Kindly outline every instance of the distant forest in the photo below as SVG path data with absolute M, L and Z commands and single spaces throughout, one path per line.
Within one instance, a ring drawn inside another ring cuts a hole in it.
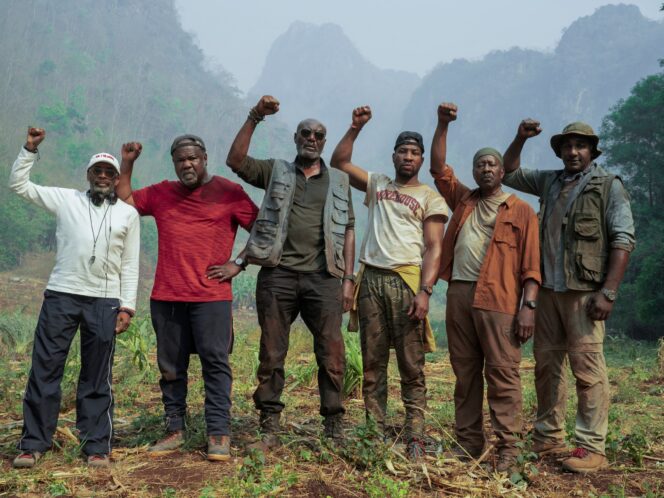
M 258 93 L 267 92 L 293 100 L 301 85 L 317 87 L 306 81 L 290 82 L 273 74 L 279 65 L 267 66 L 249 100 L 241 98 L 228 73 L 211 71 L 191 36 L 181 29 L 173 1 L 110 0 L 92 1 L 5 0 L 0 25 L 0 63 L 5 78 L 0 86 L 0 176 L 6 179 L 29 125 L 42 126 L 48 133 L 32 178 L 38 183 L 81 188 L 85 186 L 84 168 L 91 154 L 104 150 L 117 155 L 123 141 L 140 140 L 145 148 L 136 166 L 134 183 L 136 187 L 174 176 L 167 146 L 180 133 L 198 133 L 207 141 L 211 172 L 233 177 L 223 163 L 231 141 Z M 450 133 L 450 157 L 463 168 L 479 145 L 507 146 L 521 118 L 531 115 L 547 124 L 546 135 L 557 132 L 565 122 L 583 118 L 601 131 L 604 165 L 621 176 L 631 196 L 637 227 L 637 244 L 609 327 L 634 337 L 651 339 L 664 335 L 664 180 L 661 174 L 664 157 L 664 65 L 664 23 L 644 19 L 635 6 L 608 6 L 570 25 L 553 55 L 517 49 L 490 54 L 481 61 L 457 61 L 437 66 L 423 79 L 367 67 L 362 73 L 367 81 L 353 81 L 359 96 L 369 100 L 373 90 L 379 102 L 390 102 L 385 81 L 398 76 L 408 88 L 409 99 L 400 96 L 394 109 L 382 109 L 396 136 L 399 126 L 420 130 L 429 139 L 434 128 L 435 106 L 441 100 L 455 100 L 460 106 L 458 129 Z M 4 180 L 0 184 L 0 271 L 16 268 L 25 253 L 54 250 L 54 219 L 10 193 Z M 285 113 L 286 125 L 278 116 L 261 124 L 250 151 L 258 157 L 292 157 L 292 125 L 295 116 Z M 331 81 L 325 72 L 328 92 L 311 112 L 325 120 L 328 115 L 332 136 L 340 137 L 353 106 L 373 102 L 351 101 L 354 92 L 334 90 L 344 79 Z M 390 130 L 382 125 L 379 139 L 359 145 L 368 167 L 390 172 L 389 155 Z M 560 167 L 546 146 L 548 140 L 542 139 L 523 159 L 528 166 Z M 336 63 L 370 64 L 356 54 L 339 54 L 332 60 L 323 59 L 331 74 L 346 74 Z M 155 258 L 156 236 L 152 222 L 144 222 L 143 245 L 147 258 Z M 288 70 L 293 36 L 287 36 L 272 48 Z M 353 51 L 352 44 L 334 42 L 342 31 L 325 28 L 331 38 L 321 43 Z M 262 193 L 246 187 L 257 202 Z M 328 156 L 336 144 L 328 143 Z

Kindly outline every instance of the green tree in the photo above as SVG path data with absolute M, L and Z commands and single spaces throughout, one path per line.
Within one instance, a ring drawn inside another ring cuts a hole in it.
M 664 72 L 644 78 L 633 88 L 629 97 L 619 102 L 603 120 L 602 132 L 608 165 L 620 174 L 631 196 L 637 236 L 637 247 L 631 256 L 630 264 L 621 289 L 621 295 L 612 318 L 612 325 L 624 329 L 633 337 L 654 339 L 662 334 L 661 321 L 664 304 L 664 288 L 661 284 L 664 279 L 664 248 L 661 243 L 664 238 L 664 178 L 661 173 L 661 166 L 664 162 L 664 122 L 662 115 L 664 108 Z

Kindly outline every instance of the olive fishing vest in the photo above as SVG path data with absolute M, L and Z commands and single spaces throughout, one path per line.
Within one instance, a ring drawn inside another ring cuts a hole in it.
M 564 253 L 563 263 L 566 286 L 568 290 L 591 291 L 599 289 L 606 277 L 610 247 L 606 223 L 606 209 L 612 182 L 616 176 L 608 173 L 598 165 L 594 171 L 581 179 L 580 191 L 576 197 L 568 199 L 561 229 L 562 246 Z M 551 175 L 545 184 L 540 200 L 540 241 L 544 233 L 542 219 L 547 213 L 547 205 L 549 201 L 549 193 L 554 183 L 562 173 L 558 175 Z
M 296 185 L 296 165 L 283 160 L 275 160 L 270 181 L 257 217 L 252 228 L 246 248 L 246 262 L 262 266 L 274 267 L 280 263 L 284 243 L 286 239 L 290 213 Z M 344 275 L 345 265 L 343 254 L 346 228 L 349 221 L 349 184 L 348 175 L 338 170 L 329 168 L 329 185 L 323 213 L 323 228 L 327 271 L 332 275 L 340 278 Z

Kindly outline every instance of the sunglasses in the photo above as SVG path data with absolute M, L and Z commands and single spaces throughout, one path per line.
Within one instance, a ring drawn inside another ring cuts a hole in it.
M 110 167 L 106 167 L 95 165 L 91 167 L 92 173 L 96 176 L 105 176 L 110 178 L 114 178 L 119 175 L 114 168 Z
M 300 134 L 303 138 L 307 139 L 313 134 L 316 140 L 320 142 L 321 141 L 325 139 L 325 133 L 321 131 L 313 131 L 309 129 L 304 128 L 300 130 Z

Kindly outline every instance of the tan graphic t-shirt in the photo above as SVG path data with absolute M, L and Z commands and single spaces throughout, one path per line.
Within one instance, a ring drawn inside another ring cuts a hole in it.
M 448 208 L 442 196 L 428 185 L 420 184 L 413 186 L 401 185 L 383 174 L 369 173 L 365 204 L 369 210 L 369 219 L 368 228 L 361 248 L 360 262 L 379 268 L 390 269 L 405 265 L 421 265 L 424 248 L 423 223 L 429 216 L 442 215 L 447 222 Z
M 499 207 L 511 194 L 502 192 L 500 194 L 485 198 L 481 198 L 463 225 L 458 234 L 454 250 L 454 259 L 452 273 L 452 281 L 458 280 L 474 282 L 478 280 L 483 261 L 492 237 Z

